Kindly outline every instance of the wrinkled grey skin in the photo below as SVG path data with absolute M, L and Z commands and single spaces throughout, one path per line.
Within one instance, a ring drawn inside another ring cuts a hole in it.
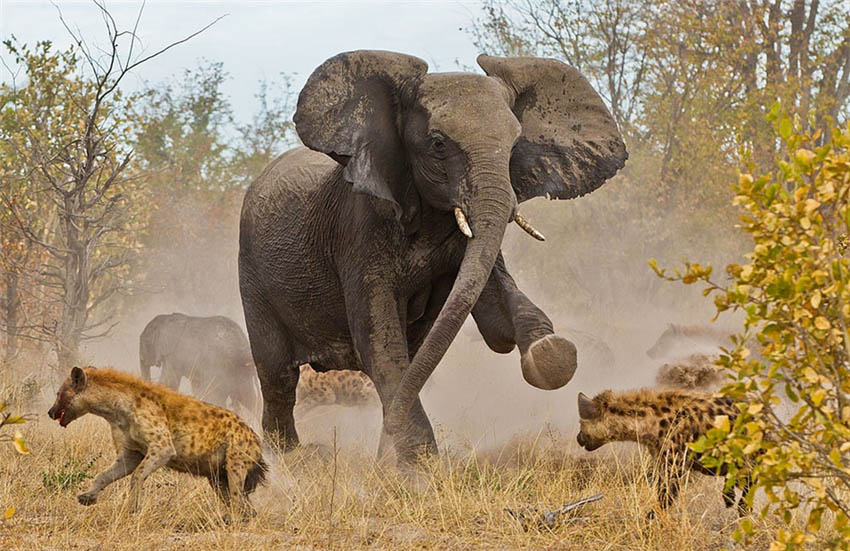
M 249 343 L 242 329 L 233 321 L 223 316 L 197 317 L 175 313 L 156 316 L 147 324 L 140 337 L 140 371 L 143 379 L 151 381 L 151 366 L 161 367 L 160 382 L 177 391 L 183 376 L 190 380 L 194 394 L 213 404 L 226 407 L 228 396 L 232 400 L 231 408 L 236 409 L 238 403 L 254 414 L 258 408 L 259 395 Z
M 536 196 L 569 199 L 593 191 L 622 167 L 628 155 L 612 118 L 596 93 L 575 69 L 551 59 L 478 57 L 487 76 L 465 73 L 427 73 L 427 64 L 418 58 L 389 52 L 357 51 L 334 56 L 314 71 L 301 92 L 294 121 L 305 147 L 289 151 L 274 161 L 250 187 L 244 199 L 240 231 L 240 286 L 246 322 L 264 398 L 263 429 L 286 449 L 298 444 L 292 413 L 300 363 L 308 362 L 317 370 L 359 368 L 374 381 L 384 411 L 383 445 L 390 434 L 400 461 L 410 461 L 423 451 L 436 451 L 434 434 L 417 395 L 470 312 L 490 349 L 503 354 L 519 347 L 524 378 L 538 388 L 553 389 L 568 383 L 576 367 L 575 345 L 554 333 L 550 319 L 518 289 L 499 252 L 504 232 L 520 202 Z M 473 238 L 462 235 L 453 213 L 457 206 L 466 214 Z

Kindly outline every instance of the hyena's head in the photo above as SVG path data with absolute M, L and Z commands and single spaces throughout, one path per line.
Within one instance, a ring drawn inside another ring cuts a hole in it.
M 577 436 L 578 443 L 588 451 L 593 451 L 612 440 L 611 428 L 607 422 L 607 410 L 606 403 L 598 396 L 592 400 L 582 393 L 578 393 L 578 406 L 580 421 L 580 430 Z
M 683 334 L 682 329 L 678 326 L 674 324 L 669 324 L 667 328 L 650 348 L 646 351 L 646 355 L 650 358 L 657 359 L 668 356 L 675 348 L 679 342 Z
M 79 367 L 73 367 L 69 376 L 62 384 L 57 393 L 56 400 L 48 412 L 50 419 L 58 420 L 61 427 L 66 427 L 70 422 L 87 413 L 88 409 L 87 401 L 85 396 L 88 385 L 87 377 L 85 371 Z

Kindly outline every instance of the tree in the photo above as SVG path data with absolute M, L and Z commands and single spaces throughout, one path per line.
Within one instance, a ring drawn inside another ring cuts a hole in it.
M 720 393 L 734 399 L 742 412 L 732 424 L 725 416 L 716 419 L 714 428 L 692 446 L 709 468 L 725 465 L 728 469 L 727 488 L 741 480 L 741 472 L 752 471 L 754 486 L 745 499 L 752 505 L 755 489 L 763 489 L 769 499 L 761 515 L 774 514 L 783 524 L 771 549 L 800 549 L 813 544 L 819 549 L 850 549 L 850 303 L 850 258 L 846 255 L 850 223 L 850 125 L 831 133 L 831 140 L 820 147 L 821 131 L 803 131 L 801 123 L 795 130 L 790 116 L 779 116 L 777 106 L 771 117 L 790 158 L 764 174 L 745 172 L 739 176 L 734 202 L 745 210 L 742 228 L 753 238 L 746 264 L 725 266 L 731 281 L 723 286 L 712 278 L 711 265 L 687 264 L 685 270 L 669 277 L 653 263 L 655 272 L 669 280 L 706 284 L 704 294 L 713 294 L 717 312 L 744 311 L 744 326 L 718 364 L 734 378 Z M 736 537 L 752 533 L 752 523 L 744 519 Z M 795 510 L 807 520 L 803 526 L 791 523 Z
M 134 117 L 138 123 L 135 140 L 139 170 L 145 173 L 150 197 L 152 222 L 144 238 L 145 249 L 146 287 L 158 293 L 168 303 L 194 312 L 220 313 L 237 302 L 236 259 L 239 210 L 244 189 L 274 157 L 293 141 L 294 131 L 290 117 L 293 107 L 289 76 L 282 75 L 281 82 L 261 82 L 258 95 L 259 109 L 250 123 L 241 125 L 234 121 L 230 104 L 221 87 L 229 77 L 221 63 L 202 62 L 198 67 L 184 71 L 180 78 L 149 88 L 135 108 Z
M 4 116 L 12 117 L 2 137 L 5 150 L 12 151 L 24 170 L 14 185 L 2 188 L 2 202 L 9 216 L 25 239 L 50 257 L 36 269 L 41 284 L 49 290 L 51 300 L 57 305 L 58 316 L 28 327 L 31 335 L 52 339 L 61 366 L 74 362 L 81 340 L 105 336 L 116 323 L 114 314 L 107 306 L 134 286 L 130 265 L 139 245 L 137 236 L 145 221 L 145 212 L 137 198 L 145 192 L 137 176 L 128 170 L 133 155 L 129 145 L 132 126 L 127 114 L 135 98 L 123 96 L 119 86 L 124 77 L 135 68 L 198 33 L 143 58 L 133 53 L 137 42 L 135 29 L 121 31 L 105 7 L 96 2 L 103 16 L 109 44 L 96 55 L 83 38 L 69 30 L 76 46 L 66 52 L 54 53 L 48 43 L 42 43 L 34 50 L 7 41 L 7 52 L 23 67 L 29 82 L 23 87 L 4 87 Z M 21 200 L 21 193 L 29 194 L 40 209 L 54 212 L 56 228 L 35 228 L 23 210 L 28 202 Z
M 549 270 L 562 270 L 570 274 L 552 286 L 553 299 L 567 301 L 572 310 L 620 308 L 626 302 L 642 308 L 668 305 L 681 312 L 682 301 L 670 299 L 650 274 L 639 269 L 650 255 L 673 263 L 688 249 L 700 249 L 713 261 L 727 261 L 746 250 L 740 235 L 729 230 L 736 217 L 728 184 L 735 176 L 742 150 L 752 151 L 750 158 L 760 170 L 768 170 L 783 154 L 764 115 L 767 107 L 779 99 L 806 129 L 811 124 L 822 130 L 819 140 L 828 139 L 828 115 L 840 124 L 850 116 L 847 83 L 850 78 L 850 12 L 840 0 L 607 0 L 598 3 L 585 0 L 509 0 L 505 2 L 485 2 L 485 14 L 470 31 L 484 52 L 507 55 L 538 55 L 554 57 L 577 66 L 606 100 L 624 135 L 630 157 L 623 172 L 579 205 L 560 206 L 559 224 L 544 231 L 551 240 L 571 243 L 564 256 L 534 252 L 545 248 L 521 248 L 516 262 L 530 266 L 559 262 Z M 548 208 L 534 203 L 521 207 L 531 218 Z M 594 258 L 593 270 L 581 270 L 588 258 Z M 621 273 L 639 274 L 622 281 Z

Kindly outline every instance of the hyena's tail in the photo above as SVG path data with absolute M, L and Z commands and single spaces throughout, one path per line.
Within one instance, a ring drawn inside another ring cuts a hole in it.
M 266 474 L 268 470 L 268 466 L 263 457 L 261 455 L 260 457 L 249 470 L 245 479 L 244 490 L 246 495 L 254 491 L 255 488 L 266 480 Z

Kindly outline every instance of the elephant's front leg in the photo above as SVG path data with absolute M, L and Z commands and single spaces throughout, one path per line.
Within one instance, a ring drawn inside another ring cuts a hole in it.
M 347 316 L 353 341 L 361 368 L 373 381 L 381 402 L 385 417 L 394 398 L 404 370 L 409 364 L 406 334 L 403 330 L 405 305 L 400 306 L 394 292 L 389 289 L 384 290 L 346 289 Z M 392 438 L 398 458 L 401 463 L 413 463 L 422 453 L 436 453 L 437 449 L 433 429 L 418 398 L 410 411 L 407 424 L 403 430 L 391 437 L 381 432 L 382 449 L 388 438 Z
M 561 336 L 555 334 L 551 320 L 519 290 L 506 268 L 503 257 L 500 253 L 485 287 L 472 311 L 475 321 L 485 341 L 492 350 L 501 353 L 510 352 L 516 344 L 520 349 L 522 372 L 526 381 L 536 387 L 549 390 L 559 388 L 569 382 L 577 368 L 576 350 L 574 344 Z

